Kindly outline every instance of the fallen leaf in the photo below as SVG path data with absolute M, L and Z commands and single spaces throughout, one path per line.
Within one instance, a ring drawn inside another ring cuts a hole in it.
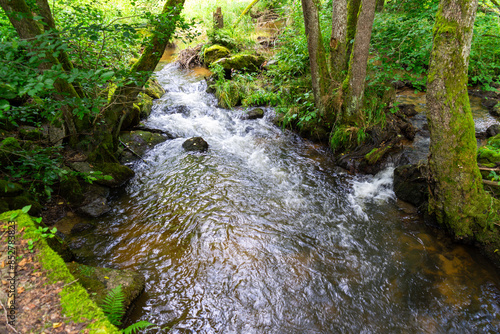
M 22 227 L 19 231 L 19 233 L 25 232 L 24 231 L 26 227 Z
M 109 277 L 105 276 L 104 277 L 105 279 L 109 279 Z
M 21 286 L 22 287 L 18 287 L 17 292 L 19 294 L 23 293 L 25 290 L 25 288 Z
M 22 258 L 24 259 L 22 260 L 18 263 L 18 266 L 25 266 L 27 262 L 28 262 L 26 258 Z
M 1 268 L 4 268 L 5 266 L 5 261 L 2 261 L 1 264 Z
M 6 280 L 2 280 L 2 284 L 5 285 L 9 284 L 8 283 Z
M 58 205 L 63 205 L 65 203 L 63 202 L 58 202 Z
M 38 277 L 40 277 L 42 274 L 42 272 L 35 272 L 30 275 L 32 275 Z
M 57 328 L 61 327 L 63 323 L 61 322 L 56 322 L 58 323 L 53 323 L 52 327 L 55 329 L 56 328 Z

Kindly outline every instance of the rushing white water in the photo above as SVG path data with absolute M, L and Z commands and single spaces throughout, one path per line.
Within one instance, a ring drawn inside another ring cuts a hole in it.
M 273 125 L 269 120 L 273 110 L 267 110 L 265 119 L 245 121 L 237 117 L 243 112 L 220 109 L 212 95 L 205 93 L 205 82 L 169 64 L 157 74 L 167 92 L 155 105 L 147 126 L 166 130 L 179 137 L 157 146 L 146 155 L 145 161 L 134 164 L 136 176 L 127 188 L 127 194 L 116 199 L 113 212 L 101 221 L 95 231 L 80 237 L 95 256 L 81 257 L 86 263 L 138 269 L 147 279 L 146 291 L 137 302 L 131 321 L 147 320 L 170 329 L 171 333 L 407 333 L 490 332 L 498 329 L 500 314 L 496 301 L 498 274 L 477 263 L 466 249 L 441 243 L 436 232 L 429 234 L 420 220 L 406 209 L 398 207 L 392 191 L 392 167 L 373 177 L 353 177 L 336 168 L 328 152 Z M 210 144 L 209 152 L 202 154 L 185 153 L 181 146 L 184 139 L 200 135 Z

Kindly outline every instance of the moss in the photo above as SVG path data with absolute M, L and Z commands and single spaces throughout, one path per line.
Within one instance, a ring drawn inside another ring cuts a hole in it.
M 79 182 L 77 177 L 68 173 L 65 179 L 61 180 L 59 189 L 60 189 L 59 195 L 60 195 L 70 203 L 70 205 L 76 206 L 82 203 L 84 199 L 83 192 L 82 188 Z M 65 169 L 68 171 L 70 169 Z
M 220 59 L 226 57 L 230 54 L 230 50 L 223 46 L 219 45 L 212 45 L 212 46 L 206 49 L 205 50 L 203 54 L 204 58 L 204 63 L 208 66 Z
M 493 164 L 500 163 L 500 151 L 491 148 L 487 146 L 483 146 L 485 147 L 480 147 L 478 150 L 478 162 L 482 164 L 483 165 L 489 165 Z
M 43 269 L 47 272 L 49 283 L 53 283 L 62 281 L 66 284 L 59 294 L 61 298 L 61 305 L 64 315 L 68 317 L 73 321 L 77 323 L 85 322 L 87 319 L 93 321 L 86 327 L 93 333 L 107 333 L 109 334 L 120 333 L 120 331 L 108 321 L 102 310 L 91 300 L 86 290 L 76 281 L 74 276 L 69 271 L 61 257 L 50 248 L 44 239 L 39 239 L 35 245 L 39 250 L 38 260 L 41 264 Z M 20 211 L 15 212 L 11 211 L 0 215 L 0 220 L 5 221 L 9 221 L 12 215 L 17 213 L 15 220 L 18 224 L 17 229 L 25 228 L 24 238 L 38 240 L 37 236 L 34 232 L 35 226 L 30 217 Z
M 23 207 L 31 205 L 31 208 L 29 212 L 32 215 L 38 215 L 42 210 L 42 206 L 30 195 L 26 193 L 24 193 L 20 195 L 15 197 L 5 197 L 4 200 L 8 203 L 10 211 L 11 210 L 15 210 L 22 209 Z
M 222 66 L 226 71 L 232 70 L 245 71 L 255 72 L 259 70 L 260 66 L 265 62 L 265 58 L 261 56 L 252 55 L 248 54 L 240 54 L 227 58 L 223 58 L 218 60 L 213 63 L 218 64 Z
M 0 180 L 0 197 L 12 197 L 20 195 L 23 191 L 23 188 L 19 184 L 4 180 Z
M 95 170 L 101 171 L 103 175 L 108 175 L 112 177 L 112 180 L 102 180 L 100 179 L 95 182 L 105 186 L 114 187 L 120 186 L 132 178 L 135 174 L 133 170 L 126 166 L 122 165 L 118 163 L 95 163 L 94 166 Z
M 152 98 L 153 99 L 160 99 L 165 93 L 165 91 L 155 78 L 150 78 L 146 83 L 144 90 L 145 94 Z
M 18 140 L 12 137 L 8 137 L 6 138 L 0 142 L 0 165 L 6 166 L 7 165 L 11 165 L 17 158 L 16 153 L 22 150 L 22 148 Z
M 364 157 L 369 164 L 372 165 L 378 162 L 384 156 L 387 151 L 391 149 L 391 145 L 386 145 L 388 146 L 377 148 L 375 148 Z
M 153 98 L 150 96 L 144 93 L 140 93 L 137 98 L 137 100 L 136 104 L 138 107 L 140 111 L 139 112 L 139 119 L 143 119 L 147 118 L 150 114 L 153 106 Z

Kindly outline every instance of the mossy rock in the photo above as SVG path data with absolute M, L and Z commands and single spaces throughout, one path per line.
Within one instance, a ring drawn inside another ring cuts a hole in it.
M 84 198 L 83 192 L 82 188 L 78 179 L 75 175 L 71 175 L 69 168 L 67 168 L 68 174 L 66 174 L 65 178 L 60 181 L 59 191 L 59 195 L 63 197 L 64 199 L 68 200 L 69 204 L 73 206 L 78 206 L 83 202 Z
M 19 142 L 16 138 L 8 137 L 0 142 L 0 164 L 3 166 L 12 165 L 15 160 L 17 160 L 17 156 L 15 154 L 22 150 L 22 148 Z
M 153 99 L 159 99 L 165 94 L 165 90 L 163 88 L 156 79 L 157 78 L 150 78 L 147 82 L 144 88 L 144 93 Z
M 35 127 L 27 126 L 20 126 L 18 129 L 20 137 L 25 140 L 36 141 L 43 139 L 44 137 L 43 131 Z
M 145 93 L 139 93 L 136 103 L 140 110 L 140 111 L 139 115 L 140 119 L 144 119 L 148 117 L 151 113 L 151 112 L 153 105 L 153 98 Z
M 9 181 L 4 180 L 0 180 L 0 197 L 14 197 L 22 194 L 24 190 L 23 190 L 22 186 L 16 183 L 13 183 Z
M 0 213 L 2 213 L 8 211 L 9 211 L 9 206 L 7 202 L 1 199 L 0 200 Z
M 206 49 L 205 50 L 203 54 L 204 56 L 204 63 L 208 66 L 220 59 L 226 57 L 230 54 L 230 50 L 223 46 L 219 45 L 212 45 L 212 46 Z
M 105 186 L 112 187 L 117 187 L 122 185 L 128 181 L 135 176 L 135 172 L 127 166 L 122 165 L 118 163 L 96 163 L 94 166 L 96 170 L 101 171 L 103 175 L 108 175 L 112 177 L 112 180 L 99 179 L 95 182 Z
M 75 162 L 70 164 L 71 168 L 80 173 L 92 175 L 92 174 L 96 175 L 97 180 L 94 181 L 95 183 L 109 187 L 117 187 L 122 185 L 129 180 L 135 175 L 134 171 L 130 169 L 130 168 L 119 163 L 97 163 L 91 164 L 87 162 Z M 107 180 L 102 178 L 101 176 L 110 176 L 113 178 L 111 180 Z M 101 172 L 101 174 L 97 173 L 95 172 Z
M 241 119 L 246 120 L 252 120 L 256 119 L 263 118 L 265 114 L 264 110 L 261 108 L 255 108 L 253 109 L 248 111 L 244 114 L 242 115 Z
M 478 159 L 477 159 L 479 163 L 485 166 L 490 166 L 495 167 L 496 163 L 500 163 L 500 150 L 497 150 L 487 146 L 483 146 L 478 149 Z M 496 138 L 497 136 L 493 137 L 491 138 Z
M 144 290 L 145 282 L 143 275 L 137 272 L 129 270 L 121 270 L 108 268 L 92 267 L 73 262 L 67 264 L 68 269 L 79 282 L 88 292 L 92 300 L 98 305 L 102 305 L 104 299 L 109 291 L 121 285 L 124 296 L 124 306 L 126 310 L 130 305 L 140 294 Z
M 391 149 L 391 145 L 388 145 L 383 147 L 377 148 L 375 148 L 367 154 L 364 157 L 368 164 L 373 165 L 382 159 L 387 152 Z
M 234 56 L 217 60 L 212 64 L 218 64 L 222 66 L 224 70 L 228 71 L 232 70 L 254 72 L 259 71 L 260 66 L 265 62 L 265 58 L 261 56 L 252 55 L 248 54 L 239 54 Z
M 137 103 L 133 103 L 132 107 L 127 108 L 125 117 L 122 124 L 121 129 L 125 130 L 133 127 L 139 124 L 140 123 L 141 115 L 141 108 Z
M 31 205 L 31 207 L 28 213 L 33 216 L 36 216 L 40 214 L 42 210 L 42 206 L 29 194 L 25 192 L 25 193 L 15 197 L 4 197 L 3 200 L 8 203 L 10 210 L 18 210 L 23 208 L 23 207 Z
M 154 146 L 167 140 L 169 138 L 162 134 L 158 133 L 154 133 L 147 131 L 128 131 L 120 133 L 120 140 L 130 148 L 135 154 L 126 149 L 123 150 L 120 156 L 120 162 L 125 163 L 131 162 L 136 160 L 140 157 L 136 156 L 138 155 L 141 157 L 149 150 L 154 147 Z

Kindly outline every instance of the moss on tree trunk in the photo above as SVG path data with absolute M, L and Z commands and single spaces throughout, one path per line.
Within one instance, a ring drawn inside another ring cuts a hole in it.
M 476 162 L 477 150 L 474 125 L 467 92 L 467 72 L 471 42 L 477 4 L 477 0 L 441 0 L 433 32 L 434 38 L 428 77 L 427 104 L 428 108 L 427 117 L 430 131 L 429 180 L 430 199 L 429 208 L 439 222 L 447 227 L 459 238 L 471 238 L 478 227 L 476 223 L 483 226 L 486 222 L 489 208 L 492 201 L 483 189 L 481 175 Z

